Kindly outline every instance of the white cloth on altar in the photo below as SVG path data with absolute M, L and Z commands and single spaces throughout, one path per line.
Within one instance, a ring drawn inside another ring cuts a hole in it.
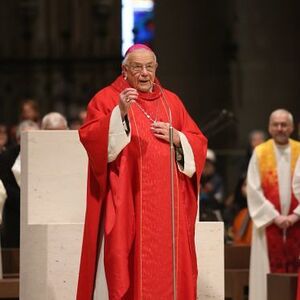
M 269 202 L 265 197 L 261 185 L 260 175 L 258 161 L 255 151 L 254 152 L 249 163 L 247 178 L 247 195 L 249 212 L 253 221 L 252 244 L 251 248 L 250 267 L 249 300 L 267 300 L 267 275 L 270 271 L 266 238 L 265 233 L 265 228 L 272 223 L 274 218 L 280 215 L 271 202 Z M 274 149 L 276 158 L 279 187 L 279 194 L 282 214 L 287 215 L 289 210 L 291 198 L 291 150 L 289 145 L 283 147 L 274 144 Z M 293 212 L 299 214 L 300 210 L 300 204 Z

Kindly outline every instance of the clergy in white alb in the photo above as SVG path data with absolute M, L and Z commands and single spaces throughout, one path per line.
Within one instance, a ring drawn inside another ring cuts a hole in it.
M 288 111 L 281 109 L 275 111 L 270 115 L 269 126 L 269 132 L 272 138 L 255 148 L 254 152 L 249 164 L 247 178 L 247 195 L 249 212 L 253 222 L 253 227 L 250 266 L 249 300 L 267 300 L 267 273 L 274 272 L 296 272 L 298 256 L 300 248 L 300 224 L 299 220 L 300 212 L 300 206 L 293 193 L 291 188 L 296 162 L 300 152 L 300 143 L 289 138 L 293 130 L 293 117 Z

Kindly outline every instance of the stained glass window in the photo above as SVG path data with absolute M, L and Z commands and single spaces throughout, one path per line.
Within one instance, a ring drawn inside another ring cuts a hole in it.
M 149 45 L 151 47 L 154 37 L 154 0 L 122 0 L 122 54 L 124 55 L 125 51 L 133 44 L 137 43 L 141 43 Z

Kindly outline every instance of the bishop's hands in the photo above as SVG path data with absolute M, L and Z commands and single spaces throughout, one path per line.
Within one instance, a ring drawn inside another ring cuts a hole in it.
M 128 110 L 132 103 L 136 101 L 138 98 L 138 92 L 136 89 L 132 88 L 126 88 L 120 93 L 119 98 L 119 106 L 122 119 L 123 121 L 127 114 Z M 153 132 L 154 136 L 165 141 L 169 142 L 169 123 L 161 122 L 153 122 L 151 125 L 151 131 Z M 176 147 L 180 147 L 180 137 L 178 132 L 174 127 L 173 130 L 173 142 Z
M 289 216 L 280 215 L 274 218 L 274 222 L 278 227 L 282 229 L 286 229 L 293 225 L 297 222 L 299 221 L 300 217 L 296 214 L 292 213 L 294 214 L 287 215 Z
M 126 88 L 120 93 L 119 98 L 119 106 L 122 119 L 123 121 L 128 112 L 128 110 L 132 103 L 136 101 L 138 97 L 138 93 L 136 89 L 132 88 Z
M 154 136 L 165 141 L 169 142 L 169 123 L 161 122 L 153 122 L 151 126 L 151 131 L 153 132 Z M 176 147 L 179 147 L 180 145 L 180 136 L 178 132 L 174 127 L 173 129 L 173 142 Z

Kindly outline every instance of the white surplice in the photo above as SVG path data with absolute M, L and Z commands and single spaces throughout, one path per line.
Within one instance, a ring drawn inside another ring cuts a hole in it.
M 273 222 L 274 218 L 280 215 L 271 202 L 266 199 L 263 193 L 260 176 L 258 160 L 254 151 L 248 167 L 247 182 L 247 195 L 249 212 L 253 222 L 252 242 L 251 246 L 250 269 L 249 296 L 249 300 L 267 300 L 267 275 L 270 271 L 267 244 L 265 232 L 266 227 Z M 287 215 L 290 207 L 291 195 L 291 178 L 290 174 L 291 166 L 291 150 L 289 145 L 285 146 L 279 146 L 274 143 L 274 147 L 277 165 L 277 171 L 279 186 L 279 195 L 282 214 Z M 293 212 L 300 215 L 300 204 Z

